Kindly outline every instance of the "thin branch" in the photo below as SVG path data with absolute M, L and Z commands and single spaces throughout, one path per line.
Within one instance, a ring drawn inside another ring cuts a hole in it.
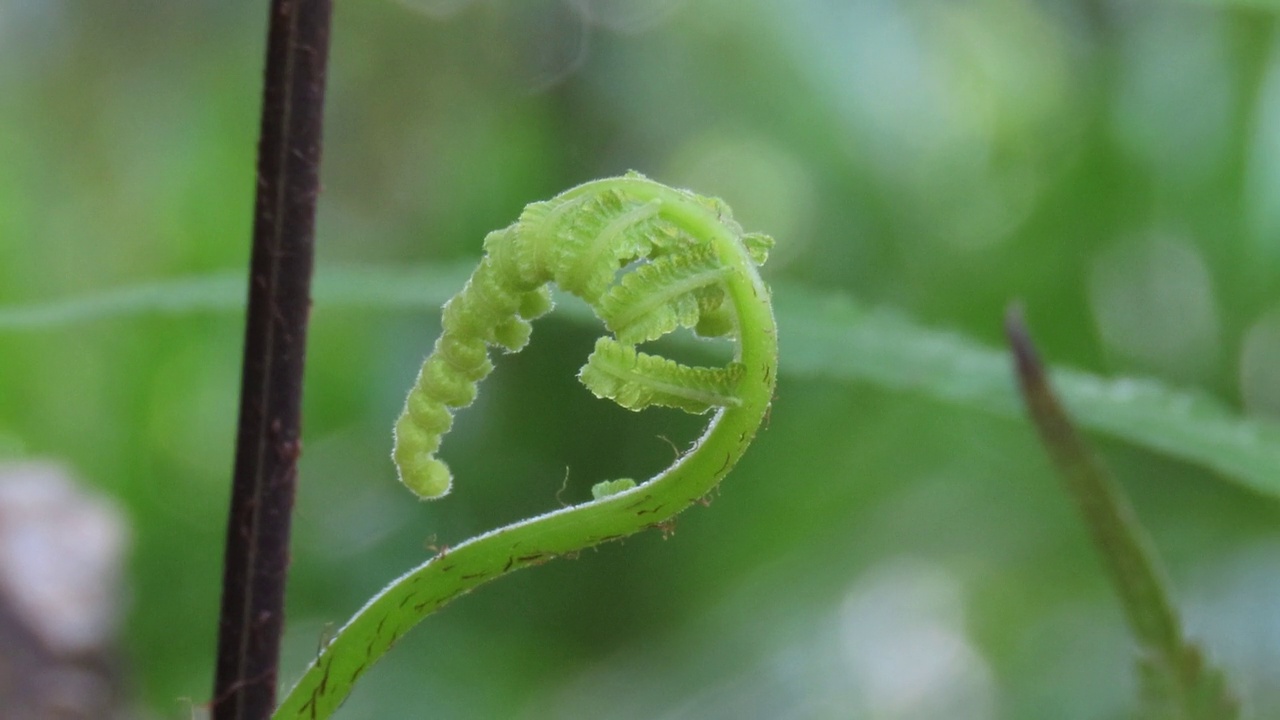
M 237 446 L 226 546 L 216 674 L 211 714 L 215 720 L 262 720 L 270 715 L 275 699 L 290 525 L 300 441 L 302 378 L 310 297 L 316 200 L 318 195 L 323 105 L 331 10 L 331 0 L 273 0 L 271 4 L 258 161 L 257 188 Z

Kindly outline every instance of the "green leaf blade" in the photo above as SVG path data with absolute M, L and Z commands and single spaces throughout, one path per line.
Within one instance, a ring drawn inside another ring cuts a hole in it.
M 870 384 L 891 390 L 916 392 L 946 403 L 975 408 L 1006 418 L 1021 417 L 1021 408 L 1004 354 L 958 334 L 924 327 L 892 311 L 868 309 L 837 293 L 822 293 L 798 286 L 774 284 L 775 306 L 781 333 L 780 342 L 789 352 L 781 371 L 785 376 Z M 1255 492 L 1280 499 L 1280 425 L 1257 418 L 1246 418 L 1203 395 L 1147 379 L 1109 379 L 1083 372 L 1059 369 L 1050 375 L 1068 409 L 1081 427 L 1213 470 Z
M 863 383 L 893 391 L 915 392 L 956 406 L 971 407 L 1002 417 L 1018 418 L 1020 409 L 1003 353 L 959 335 L 920 325 L 895 312 L 864 307 L 842 293 L 817 290 L 797 284 L 774 283 L 773 294 L 788 361 L 779 368 L 782 377 L 841 383 Z M 1109 379 L 1083 372 L 1059 369 L 1051 373 L 1064 402 L 1083 428 L 1212 470 L 1253 491 L 1280 499 L 1280 424 L 1244 416 L 1207 397 L 1150 380 L 1127 378 Z M 199 314 L 233 312 L 243 309 L 245 290 L 243 277 L 219 273 L 143 284 L 28 305 L 0 307 L 0 333 L 52 332 L 93 323 L 144 317 L 181 318 Z M 316 307 L 435 311 L 466 279 L 475 261 L 423 268 L 357 267 L 319 268 L 314 285 Z M 589 309 L 566 304 L 555 311 L 558 316 L 584 323 L 596 322 Z

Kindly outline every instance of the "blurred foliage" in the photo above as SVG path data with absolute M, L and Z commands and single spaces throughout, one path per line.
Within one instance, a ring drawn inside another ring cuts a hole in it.
M 896 311 L 863 307 L 842 292 L 815 291 L 795 282 L 774 282 L 781 342 L 791 350 L 780 375 L 839 382 L 868 382 L 888 389 L 917 391 L 937 399 L 1001 415 L 1020 417 L 1007 352 L 985 347 L 961 335 L 921 327 Z M 1228 406 L 1193 390 L 1176 389 L 1156 380 L 1124 377 L 1111 380 L 1073 370 L 1058 370 L 1055 379 L 1084 427 L 1225 473 L 1224 477 L 1264 494 L 1280 496 L 1280 425 L 1265 417 L 1244 417 Z M 207 312 L 243 312 L 247 292 L 244 272 L 220 272 L 165 282 L 145 283 L 45 303 L 0 307 L 0 332 L 43 330 L 116 319 L 151 315 L 174 316 Z M 321 312 L 355 308 L 380 310 L 438 308 L 466 281 L 475 264 L 467 261 L 421 267 L 374 267 L 340 266 L 317 271 L 311 293 Z M 686 333 L 661 339 L 660 344 L 681 346 L 700 357 L 729 353 L 729 348 Z M 556 316 L 584 323 L 600 324 L 590 307 L 562 292 Z
M 1047 358 L 1100 376 L 1140 375 L 1191 388 L 1254 419 L 1280 414 L 1280 58 L 1270 6 L 1166 2 L 582 0 L 378 0 L 337 6 L 318 244 L 319 266 L 448 264 L 476 257 L 484 232 L 508 224 L 523 205 L 578 182 L 631 169 L 728 200 L 745 226 L 778 238 L 769 279 L 804 292 L 837 292 L 994 346 L 1004 305 L 1020 297 Z M 1119 607 L 1027 424 L 913 393 L 795 373 L 782 376 L 770 426 L 710 508 L 690 511 L 669 542 L 654 533 L 500 581 L 430 619 L 362 682 L 343 716 L 474 718 L 1123 718 L 1137 703 Z M 0 305 L 28 305 L 182 277 L 240 271 L 247 257 L 265 8 L 258 2 L 0 3 Z M 565 498 L 585 500 L 594 481 L 660 469 L 699 421 L 656 410 L 636 416 L 592 399 L 572 378 L 596 332 L 558 318 L 540 322 L 529 351 L 503 360 L 475 406 L 462 413 L 447 450 L 459 487 L 445 502 L 416 505 L 393 480 L 389 426 L 438 327 L 435 312 L 390 305 L 317 307 L 311 331 L 305 430 L 284 674 L 300 669 L 326 630 L 437 546 L 552 507 L 569 468 Z M 135 531 L 128 641 L 139 696 L 155 717 L 183 717 L 209 695 L 242 326 L 233 314 L 117 318 L 0 337 L 0 453 L 62 459 L 127 506 Z M 1274 502 L 1201 468 L 1109 440 L 1101 446 L 1167 560 L 1192 632 L 1231 675 L 1253 717 L 1280 715 L 1280 511 Z

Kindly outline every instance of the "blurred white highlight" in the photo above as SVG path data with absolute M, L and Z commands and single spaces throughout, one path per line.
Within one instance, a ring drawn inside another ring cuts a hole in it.
M 1145 372 L 1154 372 L 1182 381 L 1200 380 L 1213 370 L 1218 356 L 1219 323 L 1210 273 L 1197 248 L 1184 240 L 1161 238 L 1125 242 L 1104 252 L 1094 261 L 1089 280 L 1089 296 L 1099 333 L 1106 348 L 1120 359 Z
M 1240 387 L 1243 403 L 1248 412 L 1280 420 L 1280 310 L 1274 310 L 1255 322 L 1246 333 L 1240 360 Z
M 890 720 L 922 720 L 945 717 L 951 720 L 977 720 L 994 717 L 995 698 L 992 676 L 985 660 L 964 635 L 962 590 L 958 581 L 941 566 L 910 560 L 890 563 L 875 568 L 850 590 L 839 613 L 839 634 L 842 653 L 857 697 L 854 716 Z

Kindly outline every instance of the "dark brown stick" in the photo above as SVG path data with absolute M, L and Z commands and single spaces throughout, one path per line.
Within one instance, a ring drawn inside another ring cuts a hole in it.
M 316 204 L 318 194 L 323 104 L 331 6 L 330 0 L 271 0 L 258 166 L 257 187 L 237 446 L 227 535 L 215 683 L 210 715 L 216 720 L 265 720 L 274 706 L 297 457 L 300 452 L 300 413 Z

